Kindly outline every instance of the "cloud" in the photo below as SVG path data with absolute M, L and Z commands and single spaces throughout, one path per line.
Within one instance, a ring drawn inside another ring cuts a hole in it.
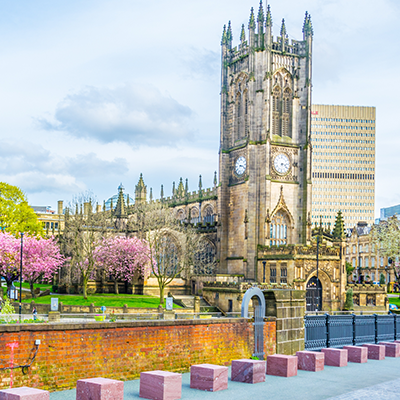
M 207 49 L 201 49 L 193 47 L 190 47 L 175 53 L 181 60 L 182 64 L 185 68 L 184 73 L 186 77 L 190 78 L 217 81 L 219 84 L 220 66 L 220 54 L 214 51 Z
M 89 178 L 103 180 L 108 176 L 118 178 L 129 170 L 127 160 L 123 158 L 116 158 L 112 161 L 99 158 L 95 153 L 79 154 L 73 157 L 62 157 L 53 155 L 39 144 L 26 142 L 20 143 L 9 141 L 0 141 L 0 179 L 17 186 L 30 193 L 43 193 L 45 192 L 56 193 L 60 191 L 72 193 L 79 191 L 85 190 L 86 186 L 83 182 L 83 178 Z
M 53 121 L 43 118 L 38 119 L 41 128 L 47 130 L 55 130 L 64 131 L 70 135 L 80 138 L 95 139 L 102 143 L 121 142 L 127 143 L 134 147 L 138 147 L 142 145 L 155 146 L 175 146 L 179 141 L 187 139 L 195 133 L 192 127 L 193 112 L 190 108 L 181 104 L 171 97 L 162 95 L 157 89 L 151 86 L 139 85 L 125 85 L 113 89 L 93 87 L 87 87 L 77 93 L 69 95 L 57 106 Z

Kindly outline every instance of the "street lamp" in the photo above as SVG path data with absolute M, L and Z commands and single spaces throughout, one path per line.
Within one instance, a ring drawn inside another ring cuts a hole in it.
M 265 279 L 266 265 L 266 261 L 261 262 L 263 263 L 263 283 L 265 283 Z
M 19 322 L 21 322 L 22 306 L 22 274 L 23 258 L 22 260 L 23 254 L 23 233 L 21 233 L 21 240 L 20 259 L 20 285 L 19 304 Z

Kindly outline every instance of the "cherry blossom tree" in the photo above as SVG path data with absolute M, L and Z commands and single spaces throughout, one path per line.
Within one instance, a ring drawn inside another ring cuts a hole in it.
M 95 259 L 98 267 L 102 267 L 107 275 L 114 281 L 115 293 L 119 294 L 118 285 L 119 281 L 131 282 L 138 272 L 145 280 L 151 272 L 151 266 L 149 260 L 149 247 L 146 241 L 135 237 L 130 238 L 122 237 L 112 237 L 103 239 L 100 245 L 95 251 Z
M 54 238 L 45 239 L 28 236 L 24 238 L 23 251 L 23 265 L 22 276 L 25 282 L 29 282 L 31 293 L 33 298 L 35 297 L 34 290 L 34 284 L 40 280 L 48 282 L 52 279 L 54 275 L 62 265 L 64 261 L 64 257 L 60 253 L 59 246 Z M 20 257 L 18 254 L 17 260 L 19 264 Z
M 25 236 L 23 240 L 22 278 L 30 284 L 30 290 L 34 298 L 33 284 L 39 280 L 50 281 L 64 261 L 64 259 L 60 253 L 59 248 L 54 238 L 47 239 L 30 236 Z M 8 290 L 11 286 L 13 281 L 20 279 L 21 240 L 6 232 L 0 233 L 0 276 L 5 278 Z
M 9 290 L 13 282 L 19 278 L 19 266 L 18 261 L 20 256 L 19 255 L 20 251 L 19 242 L 14 236 L 9 233 L 5 232 L 0 232 L 0 276 L 4 278 L 6 283 Z M 0 285 L 0 297 L 2 294 L 2 290 Z

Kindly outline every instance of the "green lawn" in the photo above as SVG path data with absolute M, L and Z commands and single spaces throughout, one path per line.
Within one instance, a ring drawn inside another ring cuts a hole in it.
M 394 304 L 397 305 L 400 309 L 400 298 L 398 297 L 391 297 L 389 298 L 389 302 L 390 304 Z
M 34 299 L 35 302 L 41 304 L 50 304 L 52 297 L 57 297 L 59 301 L 66 305 L 78 305 L 87 306 L 93 303 L 97 307 L 103 306 L 110 307 L 123 307 L 126 303 L 128 307 L 143 308 L 157 308 L 159 304 L 159 298 L 157 297 L 140 295 L 129 295 L 123 294 L 119 295 L 111 294 L 99 294 L 89 295 L 87 299 L 85 300 L 82 295 L 65 295 L 57 294 L 50 296 L 45 296 Z M 28 303 L 32 301 L 32 299 L 27 299 L 22 302 Z M 179 308 L 179 307 L 174 304 L 174 308 Z

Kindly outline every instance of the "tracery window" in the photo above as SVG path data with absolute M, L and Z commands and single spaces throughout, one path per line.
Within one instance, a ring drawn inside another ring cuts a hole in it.
M 282 103 L 282 136 L 291 136 L 291 111 L 292 97 L 291 90 L 287 87 L 284 91 Z
M 272 102 L 272 131 L 273 135 L 280 135 L 280 123 L 281 101 L 281 90 L 279 86 L 276 86 L 273 91 Z
M 179 209 L 181 210 L 178 210 L 177 215 L 177 219 L 181 221 L 183 221 L 185 218 L 185 213 L 183 209 Z
M 278 211 L 273 217 L 271 221 L 270 232 L 270 245 L 284 245 L 288 244 L 288 229 L 289 223 L 288 219 L 286 215 L 283 211 Z
M 159 247 L 157 259 L 157 267 L 160 274 L 167 276 L 172 276 L 176 274 L 179 268 L 178 249 L 174 239 L 169 235 L 164 235 L 160 240 L 158 244 Z
M 203 240 L 201 248 L 195 255 L 194 260 L 194 274 L 199 275 L 209 275 L 215 273 L 216 265 L 216 252 L 215 247 L 209 240 Z
M 203 222 L 208 223 L 206 222 L 213 223 L 214 221 L 214 213 L 213 209 L 211 205 L 207 205 L 204 209 L 203 214 Z

